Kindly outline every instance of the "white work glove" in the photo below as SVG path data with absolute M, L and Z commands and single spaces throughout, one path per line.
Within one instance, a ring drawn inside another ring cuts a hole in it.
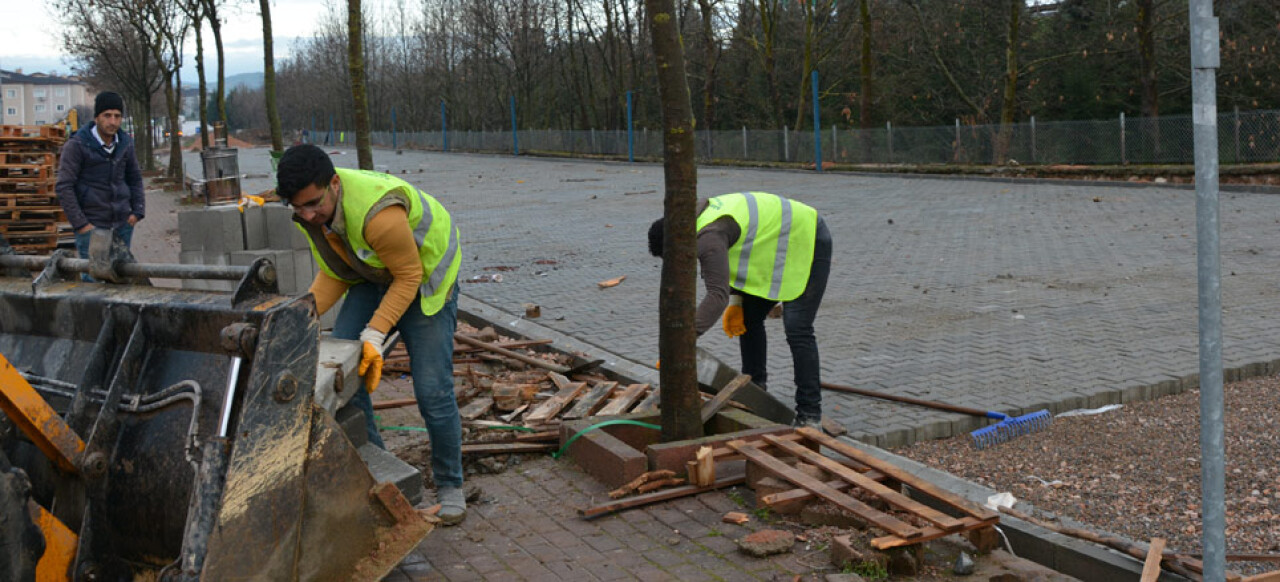
M 377 387 L 380 381 L 383 364 L 382 349 L 387 334 L 367 326 L 361 333 L 359 338 L 362 343 L 362 352 L 361 361 L 357 373 L 364 378 L 364 384 L 367 392 L 372 393 Z

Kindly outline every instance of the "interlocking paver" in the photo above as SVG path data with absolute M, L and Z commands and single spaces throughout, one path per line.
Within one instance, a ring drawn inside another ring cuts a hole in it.
M 698 187 L 703 196 L 751 189 L 787 195 L 816 207 L 831 227 L 835 244 L 834 268 L 816 327 L 826 380 L 976 407 L 1018 412 L 1045 406 L 1055 412 L 1190 389 L 1198 375 L 1195 195 L 1188 189 L 924 179 L 732 168 L 701 168 Z M 377 150 L 374 164 L 436 195 L 457 219 L 463 241 L 462 291 L 468 298 L 513 315 L 504 323 L 518 326 L 523 302 L 539 302 L 543 314 L 538 323 L 641 365 L 657 360 L 659 260 L 646 254 L 647 225 L 662 212 L 663 168 L 657 164 L 634 164 Z M 1280 259 L 1280 237 L 1272 236 L 1280 213 L 1280 196 L 1224 191 L 1220 201 L 1224 362 L 1251 374 L 1275 372 L 1280 363 L 1280 287 L 1272 276 Z M 852 436 L 885 447 L 944 432 L 938 423 L 950 422 L 953 433 L 969 431 L 968 419 L 911 406 L 825 392 L 823 412 L 849 428 Z M 553 507 L 591 504 L 571 483 L 555 483 L 558 464 L 526 483 L 512 484 L 496 496 L 522 495 L 545 507 L 537 517 L 479 510 L 484 519 L 535 532 L 570 556 L 599 551 L 586 544 L 565 547 L 561 542 L 605 531 Z M 780 321 L 768 320 L 770 387 L 789 402 L 792 372 Z M 460 552 L 446 552 L 437 531 L 421 550 L 438 569 L 427 576 L 476 579 L 473 569 L 455 569 Z M 659 520 L 635 530 L 660 545 L 690 520 L 648 509 Z M 737 344 L 713 328 L 698 343 L 731 364 L 738 362 Z M 258 150 L 241 152 L 241 170 L 266 175 L 270 157 Z M 141 245 L 140 260 L 176 262 L 176 250 Z M 465 283 L 491 266 L 510 266 L 501 283 Z M 585 571 L 564 571 L 572 561 L 551 561 L 546 568 L 569 579 L 582 579 Z M 704 571 L 691 563 L 676 572 L 651 562 L 678 580 Z M 271 186 L 269 179 L 246 179 L 243 189 L 255 193 Z M 601 291 L 595 282 L 627 274 L 624 284 Z M 338 165 L 355 166 L 354 151 L 334 157 Z M 138 235 L 145 240 L 152 221 L 141 222 Z M 198 154 L 187 154 L 187 166 L 199 167 Z

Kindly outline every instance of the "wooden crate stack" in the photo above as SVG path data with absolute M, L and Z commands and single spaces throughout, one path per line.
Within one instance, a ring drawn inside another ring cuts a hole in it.
M 45 254 L 53 251 L 64 231 L 69 233 L 70 229 L 55 193 L 56 174 L 61 148 L 66 139 L 66 129 L 60 125 L 30 126 L 0 125 L 0 233 L 17 252 L 25 254 Z

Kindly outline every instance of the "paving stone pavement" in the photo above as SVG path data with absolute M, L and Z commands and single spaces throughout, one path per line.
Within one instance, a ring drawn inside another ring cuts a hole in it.
M 739 553 L 735 541 L 748 533 L 770 526 L 756 517 L 743 526 L 723 523 L 720 518 L 728 511 L 745 511 L 724 492 L 712 492 L 586 521 L 577 516 L 576 510 L 608 501 L 607 488 L 582 472 L 571 461 L 534 457 L 500 474 L 468 477 L 484 491 L 481 502 L 470 507 L 467 518 L 460 526 L 435 529 L 384 581 L 393 582 L 425 580 L 472 581 L 562 581 L 620 580 L 669 581 L 718 580 L 725 581 L 786 580 L 830 567 L 826 549 L 798 543 L 791 553 L 761 559 Z
M 698 172 L 703 196 L 745 190 L 770 191 L 812 204 L 831 226 L 835 247 L 834 266 L 816 327 L 826 381 L 1015 414 L 1047 408 L 1054 412 L 1151 397 L 1195 387 L 1198 368 L 1195 191 L 1181 188 L 980 181 L 707 167 Z M 459 223 L 463 240 L 462 293 L 519 317 L 526 302 L 542 305 L 541 324 L 642 364 L 657 360 L 657 304 L 661 262 L 646 253 L 646 228 L 662 213 L 663 171 L 660 165 L 463 154 L 375 150 L 375 166 L 402 177 L 440 199 Z M 1229 376 L 1280 371 L 1280 288 L 1271 273 L 1280 260 L 1280 197 L 1273 194 L 1221 193 L 1224 360 Z M 883 447 L 966 432 L 979 426 L 975 418 L 826 391 L 823 412 L 848 427 L 854 437 Z M 767 322 L 773 348 L 769 360 L 771 388 L 789 403 L 792 372 L 780 320 Z M 269 189 L 267 151 L 255 149 L 241 151 L 241 170 L 259 175 L 244 182 L 246 192 Z M 735 343 L 713 328 L 698 343 L 731 364 L 740 361 Z M 501 283 L 466 283 L 467 278 L 500 273 Z M 623 274 L 628 278 L 615 288 L 599 289 L 596 283 Z M 355 166 L 353 149 L 333 157 L 338 165 Z M 198 155 L 188 153 L 188 168 L 199 168 Z

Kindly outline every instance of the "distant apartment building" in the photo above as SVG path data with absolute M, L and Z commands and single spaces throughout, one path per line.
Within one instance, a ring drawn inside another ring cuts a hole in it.
M 96 92 L 90 90 L 85 82 L 76 76 L 63 77 L 41 73 L 23 74 L 20 68 L 16 71 L 0 70 L 0 124 L 13 125 L 38 125 L 54 123 L 66 117 L 69 111 L 79 106 L 87 107 L 91 111 Z

